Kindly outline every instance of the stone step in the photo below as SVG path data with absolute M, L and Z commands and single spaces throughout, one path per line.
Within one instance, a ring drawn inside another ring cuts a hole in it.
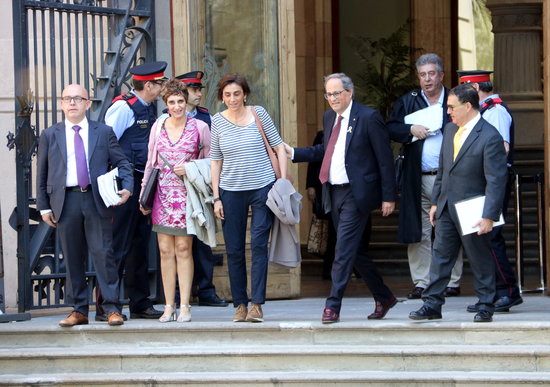
M 235 344 L 244 346 L 251 345 L 263 346 L 280 345 L 296 346 L 301 345 L 350 345 L 364 346 L 409 345 L 413 346 L 432 345 L 480 345 L 495 346 L 512 344 L 521 346 L 546 345 L 550 346 L 550 322 L 534 322 L 500 321 L 511 314 L 496 314 L 494 323 L 484 324 L 469 322 L 420 322 L 388 320 L 395 309 L 401 309 L 406 305 L 399 305 L 389 312 L 387 320 L 375 321 L 345 321 L 331 325 L 308 321 L 266 322 L 259 324 L 239 324 L 220 322 L 199 322 L 187 323 L 183 326 L 178 323 L 138 322 L 131 320 L 121 327 L 110 327 L 104 323 L 92 323 L 86 326 L 79 326 L 68 329 L 52 325 L 44 327 L 21 327 L 14 324 L 13 329 L 0 330 L 0 353 L 4 355 L 13 349 L 24 351 L 35 348 L 39 342 L 41 348 L 52 350 L 83 347 L 90 348 L 98 348 L 123 346 L 128 348 L 128 343 L 134 343 L 136 348 L 148 347 L 173 349 L 183 345 L 198 346 L 204 348 L 230 346 Z M 473 314 L 468 314 L 468 318 L 473 318 Z
M 550 372 L 550 347 L 545 345 L 522 346 L 514 345 L 503 346 L 461 345 L 377 345 L 373 346 L 353 345 L 283 345 L 261 346 L 224 345 L 207 347 L 186 345 L 171 347 L 141 346 L 91 348 L 87 347 L 75 348 L 33 348 L 0 350 L 0 368 L 4 374 L 27 374 L 70 371 L 78 373 L 150 372 L 156 374 L 171 372 L 211 372 L 215 363 L 215 373 L 221 374 L 234 371 L 259 372 L 291 371 L 296 372 L 361 371 L 391 371 L 410 370 L 421 371 L 444 370 L 448 371 L 521 372 Z
M 459 371 L 449 372 L 444 371 L 414 372 L 403 371 L 397 372 L 365 371 L 295 372 L 276 371 L 272 372 L 224 372 L 222 379 L 218 374 L 211 372 L 182 372 L 154 373 L 148 372 L 122 373 L 118 372 L 97 374 L 66 373 L 22 375 L 3 374 L 0 380 L 0 385 L 46 385 L 87 387 L 92 386 L 155 386 L 159 387 L 179 385 L 194 386 L 212 385 L 216 386 L 239 385 L 268 386 L 293 386 L 310 387 L 339 385 L 348 386 L 375 386 L 386 387 L 390 385 L 395 386 L 445 386 L 460 385 L 476 387 L 484 387 L 488 385 L 505 385 L 509 387 L 521 386 L 522 387 L 548 385 L 550 381 L 550 374 L 543 372 L 463 372 Z

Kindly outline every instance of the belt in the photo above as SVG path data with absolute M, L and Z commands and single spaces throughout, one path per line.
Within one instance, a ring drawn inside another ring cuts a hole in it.
M 438 170 L 436 168 L 435 170 L 427 171 L 422 171 L 422 175 L 437 175 Z
M 342 184 L 332 184 L 330 185 L 334 188 L 345 188 L 351 185 L 349 184 L 351 183 L 346 183 Z
M 69 191 L 80 192 L 84 193 L 90 190 L 91 190 L 91 186 L 89 185 L 85 188 L 81 188 L 80 186 L 66 187 L 66 191 Z

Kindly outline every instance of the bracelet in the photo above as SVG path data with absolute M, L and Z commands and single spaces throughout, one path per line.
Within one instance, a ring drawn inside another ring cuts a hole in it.
M 216 201 L 221 201 L 220 197 L 217 197 L 213 199 L 213 203 L 218 202 Z

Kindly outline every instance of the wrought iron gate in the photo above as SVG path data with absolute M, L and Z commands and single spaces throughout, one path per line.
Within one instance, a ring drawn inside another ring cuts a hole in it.
M 154 59 L 154 2 L 149 0 L 13 0 L 15 96 L 16 128 L 8 137 L 8 147 L 16 150 L 17 206 L 10 218 L 10 225 L 18 231 L 17 251 L 18 269 L 18 306 L 20 312 L 36 308 L 64 306 L 63 288 L 65 277 L 63 257 L 55 230 L 42 222 L 39 212 L 34 208 L 32 160 L 36 152 L 39 134 L 42 130 L 63 119 L 57 103 L 63 89 L 68 84 L 79 83 L 89 90 L 93 104 L 87 115 L 90 120 L 102 120 L 112 98 L 128 86 L 128 69 L 136 64 Z M 92 263 L 88 261 L 89 299 L 93 299 L 92 292 L 95 277 Z

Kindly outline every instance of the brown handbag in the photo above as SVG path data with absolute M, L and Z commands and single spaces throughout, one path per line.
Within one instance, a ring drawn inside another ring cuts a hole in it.
M 265 145 L 269 158 L 277 179 L 281 178 L 281 173 L 277 154 L 270 145 L 264 132 L 262 123 L 253 106 L 251 110 L 255 118 L 256 123 Z M 290 171 L 287 163 L 287 180 L 293 182 L 292 175 L 291 177 Z

